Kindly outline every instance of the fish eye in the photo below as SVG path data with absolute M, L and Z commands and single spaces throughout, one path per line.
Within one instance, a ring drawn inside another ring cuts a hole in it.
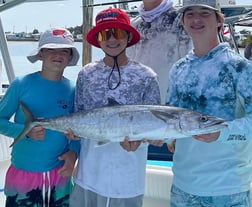
M 204 122 L 208 121 L 208 117 L 206 116 L 201 116 L 200 119 L 200 121 Z

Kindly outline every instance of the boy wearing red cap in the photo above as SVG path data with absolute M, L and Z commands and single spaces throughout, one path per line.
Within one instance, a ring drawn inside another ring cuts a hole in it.
M 108 105 L 108 99 L 112 99 L 121 104 L 160 104 L 160 93 L 156 73 L 148 67 L 137 62 L 130 60 L 126 55 L 126 48 L 138 42 L 140 37 L 138 32 L 130 25 L 130 21 L 128 15 L 120 9 L 111 8 L 101 11 L 96 17 L 96 26 L 89 31 L 86 38 L 89 43 L 104 50 L 105 55 L 103 59 L 86 65 L 80 72 L 77 80 L 75 102 L 75 111 L 87 110 Z M 141 207 L 144 191 L 145 171 L 148 143 L 136 142 L 129 142 L 130 137 L 121 143 L 109 143 L 102 146 L 98 146 L 96 141 L 85 139 L 81 140 L 82 144 L 80 158 L 78 163 L 77 174 L 75 180 L 75 186 L 70 199 L 70 206 L 75 207 L 102 207 L 106 206 L 115 207 Z M 159 142 L 154 144 L 160 144 Z

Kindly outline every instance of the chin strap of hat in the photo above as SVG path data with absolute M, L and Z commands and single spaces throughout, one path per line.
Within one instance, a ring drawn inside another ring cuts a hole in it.
M 114 90 L 120 85 L 121 81 L 121 75 L 120 68 L 118 62 L 118 56 L 123 53 L 126 49 L 126 48 L 122 50 L 118 55 L 114 56 L 112 56 L 106 53 L 106 54 L 114 59 L 114 64 L 108 78 L 108 86 L 110 90 Z M 115 70 L 116 69 L 118 73 L 118 83 L 113 87 L 111 83 L 111 78 Z

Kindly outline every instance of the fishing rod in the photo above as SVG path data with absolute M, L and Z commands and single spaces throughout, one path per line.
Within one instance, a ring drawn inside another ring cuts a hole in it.
M 102 6 L 109 5 L 118 4 L 129 3 L 143 1 L 141 0 L 124 0 L 126 1 L 111 2 L 104 3 L 92 4 L 83 5 L 83 7 L 89 7 Z

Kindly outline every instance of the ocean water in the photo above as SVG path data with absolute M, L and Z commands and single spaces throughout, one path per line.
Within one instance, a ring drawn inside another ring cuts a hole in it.
M 10 41 L 9 43 L 8 41 L 8 47 L 11 58 L 12 63 L 14 70 L 15 76 L 18 76 L 23 75 L 37 71 L 41 69 L 41 61 L 38 61 L 34 63 L 30 63 L 26 57 L 28 55 L 34 50 L 37 48 L 38 42 L 15 41 Z M 80 54 L 80 58 L 77 65 L 75 66 L 68 67 L 65 69 L 64 76 L 74 81 L 76 80 L 78 73 L 82 67 L 82 42 L 75 42 L 76 47 L 78 50 Z M 92 61 L 100 59 L 103 57 L 103 52 L 98 48 L 92 47 Z M 8 79 L 5 68 L 3 60 L 2 55 L 0 56 L 0 60 L 2 63 L 2 75 L 0 74 L 1 75 L 0 79 L 2 83 L 8 83 Z

